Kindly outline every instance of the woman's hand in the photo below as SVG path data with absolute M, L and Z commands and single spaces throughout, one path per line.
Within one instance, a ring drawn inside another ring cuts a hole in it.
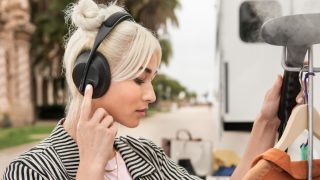
M 266 93 L 262 107 L 261 111 L 257 119 L 257 121 L 263 121 L 269 125 L 274 125 L 277 129 L 280 123 L 280 119 L 278 118 L 278 114 L 280 99 L 281 94 L 282 78 L 279 74 L 271 89 Z M 296 98 L 297 105 L 299 105 L 303 103 L 304 99 L 303 91 L 300 91 Z
M 278 117 L 278 112 L 280 99 L 282 82 L 282 77 L 279 75 L 278 75 L 271 89 L 268 90 L 265 96 L 260 113 L 258 116 L 257 121 L 263 121 L 263 122 L 268 124 L 269 125 L 273 125 L 277 129 L 280 123 L 280 119 Z
M 278 112 L 281 94 L 282 78 L 279 74 L 271 89 L 266 93 L 263 104 L 262 103 L 262 108 L 253 126 L 250 136 L 249 142 L 246 148 L 246 150 L 238 166 L 232 176 L 230 180 L 238 179 L 242 179 L 249 169 L 254 158 L 267 150 L 273 147 L 276 139 L 277 130 L 280 124 L 280 120 L 278 117 Z M 303 103 L 303 95 L 302 90 L 296 98 L 297 104 Z
M 108 160 L 114 156 L 114 150 L 113 146 L 115 137 L 117 132 L 117 127 L 114 122 L 112 117 L 103 109 L 99 108 L 93 113 L 91 118 L 91 111 L 92 97 L 93 89 L 91 85 L 87 85 L 82 105 L 80 114 L 80 118 L 78 122 L 76 138 L 77 143 L 79 147 L 80 160 L 80 164 L 77 175 L 77 179 L 81 178 L 82 179 L 96 179 L 94 177 L 99 177 L 99 179 L 103 178 L 104 168 Z

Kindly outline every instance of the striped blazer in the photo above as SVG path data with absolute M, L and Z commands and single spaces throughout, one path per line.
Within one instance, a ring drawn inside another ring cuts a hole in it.
M 68 134 L 62 126 L 62 121 L 60 121 L 55 128 L 49 137 L 44 140 L 38 145 L 21 155 L 7 166 L 3 178 L 5 180 L 14 180 L 18 179 L 29 180 L 53 180 L 76 179 L 76 175 L 79 164 L 79 152 L 77 144 Z M 114 145 L 119 152 L 124 160 L 130 174 L 133 179 L 144 180 L 200 180 L 200 178 L 188 174 L 186 170 L 176 164 L 166 156 L 162 149 L 150 141 L 142 138 L 136 139 L 128 136 L 116 138 Z

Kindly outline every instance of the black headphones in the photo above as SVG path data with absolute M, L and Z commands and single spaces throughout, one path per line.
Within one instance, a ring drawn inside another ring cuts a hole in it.
M 108 36 L 115 26 L 125 20 L 134 20 L 130 14 L 123 12 L 117 12 L 113 14 L 107 19 L 103 22 L 98 32 L 92 49 L 91 50 L 87 50 L 81 53 L 77 58 L 73 69 L 72 76 L 74 82 L 80 93 L 84 95 L 85 88 L 87 84 L 91 84 L 93 87 L 93 98 L 98 98 L 102 96 L 106 93 L 109 88 L 111 81 L 111 74 L 109 65 L 106 57 L 105 57 L 100 53 L 96 51 L 104 39 Z

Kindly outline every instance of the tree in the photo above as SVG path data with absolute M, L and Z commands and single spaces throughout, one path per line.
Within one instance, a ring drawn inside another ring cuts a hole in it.
M 157 101 L 162 99 L 167 100 L 173 101 L 177 100 L 179 95 L 181 92 L 185 92 L 186 94 L 186 99 L 189 99 L 193 97 L 196 97 L 196 94 L 194 92 L 190 92 L 182 85 L 176 80 L 173 79 L 163 74 L 159 74 L 153 81 L 153 84 L 155 92 L 157 96 Z
M 155 33 L 156 36 L 159 37 L 158 31 L 161 29 L 165 32 L 167 32 L 168 20 L 174 25 L 178 27 L 179 23 L 175 13 L 175 10 L 180 7 L 179 0 L 120 0 L 118 4 L 122 4 L 128 9 L 129 13 L 133 16 L 135 20 Z M 162 48 L 162 64 L 169 65 L 169 60 L 172 55 L 172 48 L 169 39 L 164 39 L 160 37 L 160 44 Z
M 50 67 L 51 71 L 57 71 L 50 74 L 59 74 L 61 71 L 60 66 L 63 55 L 64 54 L 63 41 L 64 36 L 68 33 L 68 27 L 64 25 L 65 23 L 63 9 L 70 3 L 74 1 L 70 0 L 62 0 L 64 1 L 56 0 L 31 0 L 32 13 L 31 15 L 32 19 L 32 23 L 36 25 L 36 30 L 32 38 L 31 58 L 33 67 L 38 65 L 44 67 L 51 66 L 54 60 L 58 60 L 57 64 L 59 64 L 56 70 L 51 68 Z
M 162 50 L 162 59 L 161 63 L 167 65 L 169 64 L 169 61 L 173 53 L 173 52 L 170 40 L 168 39 L 160 39 L 160 43 Z
M 126 0 L 124 3 L 125 7 L 127 7 L 129 12 L 133 15 L 134 19 L 138 22 L 142 23 L 143 25 L 144 26 L 153 31 L 154 31 L 156 34 L 158 30 L 162 28 L 166 29 L 168 20 L 170 20 L 174 25 L 178 26 L 178 21 L 175 12 L 176 8 L 180 6 L 178 0 Z

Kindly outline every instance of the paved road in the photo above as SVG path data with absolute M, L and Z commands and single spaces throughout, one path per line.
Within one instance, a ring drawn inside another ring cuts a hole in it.
M 249 132 L 219 132 L 222 130 L 218 128 L 220 126 L 219 122 L 216 118 L 216 112 L 214 108 L 202 107 L 185 107 L 169 113 L 160 113 L 150 118 L 144 119 L 138 127 L 133 129 L 129 129 L 120 125 L 118 135 L 130 135 L 134 137 L 143 137 L 151 140 L 157 144 L 157 145 L 161 145 L 161 139 L 165 137 L 168 138 L 174 138 L 178 129 L 188 129 L 192 134 L 196 138 L 201 138 L 213 142 L 213 149 L 227 149 L 232 150 L 240 156 L 243 154 L 244 150 L 249 138 Z
M 143 137 L 151 140 L 160 146 L 161 138 L 174 138 L 178 129 L 188 129 L 192 133 L 193 137 L 197 137 L 214 142 L 214 131 L 215 127 L 213 119 L 213 110 L 207 107 L 186 107 L 167 113 L 160 113 L 153 116 L 149 118 L 143 119 L 138 127 L 130 129 L 122 126 L 119 127 L 118 135 L 129 135 L 135 137 Z
M 0 180 L 2 177 L 2 175 L 4 171 L 6 166 L 16 157 L 26 151 L 30 149 L 37 144 L 39 143 L 37 142 L 33 142 L 33 143 L 22 145 L 10 148 L 4 149 L 5 150 L 0 150 Z

